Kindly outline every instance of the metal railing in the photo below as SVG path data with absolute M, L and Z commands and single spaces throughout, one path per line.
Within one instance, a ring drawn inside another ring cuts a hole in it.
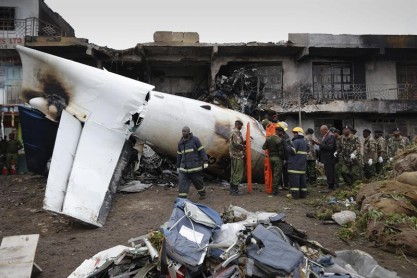
M 38 18 L 31 17 L 33 18 L 22 19 L 8 20 L 0 20 L 0 37 L 7 38 L 21 38 L 25 36 L 66 36 L 66 34 L 61 28 L 57 26 L 41 20 Z
M 15 104 L 21 104 L 25 103 L 23 101 L 19 99 L 19 95 L 21 91 L 21 86 L 19 85 L 6 85 L 2 87 L 0 87 L 0 92 L 2 92 L 2 94 L 0 97 L 0 103 L 3 104 L 10 104 L 8 105 Z
M 335 100 L 354 100 L 358 101 L 363 100 L 417 100 L 417 84 L 345 84 L 341 87 L 336 88 L 333 86 L 320 86 L 320 88 L 315 88 L 311 86 L 298 86 L 295 90 L 291 91 L 275 90 L 274 95 L 276 96 L 274 100 L 284 108 L 298 106 L 301 101 L 302 105 L 322 103 L 323 102 Z

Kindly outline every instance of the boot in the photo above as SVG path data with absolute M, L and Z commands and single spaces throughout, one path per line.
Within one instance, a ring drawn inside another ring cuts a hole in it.
M 232 185 L 231 183 L 231 188 L 230 195 L 236 196 L 240 196 L 244 194 L 241 192 L 239 192 L 238 185 Z

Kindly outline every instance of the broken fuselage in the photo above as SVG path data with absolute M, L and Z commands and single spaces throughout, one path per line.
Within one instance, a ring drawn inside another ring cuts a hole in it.
M 118 75 L 24 47 L 18 45 L 17 49 L 22 59 L 23 71 L 23 80 L 21 98 L 43 113 L 50 120 L 59 122 L 59 126 L 49 173 L 44 204 L 45 209 L 64 214 L 96 226 L 103 226 L 119 180 L 121 169 L 126 163 L 123 153 L 124 146 L 131 135 L 140 142 L 150 145 L 159 155 L 176 159 L 177 144 L 181 136 L 182 127 L 189 126 L 194 135 L 199 137 L 209 157 L 209 172 L 224 178 L 230 176 L 229 137 L 237 118 L 245 123 L 242 132 L 245 136 L 247 122 L 250 124 L 253 180 L 258 183 L 263 181 L 264 152 L 261 147 L 265 139 L 265 132 L 260 124 L 253 118 L 238 112 L 200 101 L 154 91 L 153 86 Z

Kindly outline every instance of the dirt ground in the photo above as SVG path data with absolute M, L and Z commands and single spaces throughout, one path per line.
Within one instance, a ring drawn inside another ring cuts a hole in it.
M 177 189 L 154 186 L 147 190 L 139 193 L 124 194 L 118 193 L 104 228 L 91 228 L 72 221 L 64 217 L 50 214 L 43 210 L 42 206 L 46 181 L 45 177 L 26 175 L 20 176 L 0 176 L 0 237 L 29 234 L 40 234 L 35 261 L 43 270 L 42 277 L 51 277 L 55 278 L 66 277 L 72 272 L 86 259 L 101 251 L 116 245 L 128 245 L 128 239 L 148 233 L 149 229 L 157 230 L 168 218 L 172 211 L 172 206 L 177 194 Z M 368 253 L 376 259 L 380 265 L 390 270 L 396 271 L 401 277 L 416 277 L 417 269 L 417 259 L 388 253 L 374 247 L 374 244 L 364 240 L 356 240 L 349 242 L 344 242 L 336 236 L 338 225 L 324 225 L 320 221 L 306 217 L 306 213 L 314 209 L 306 203 L 313 198 L 324 198 L 326 193 L 319 193 L 320 187 L 311 188 L 309 197 L 305 200 L 291 200 L 286 198 L 284 194 L 272 197 L 263 192 L 263 185 L 255 185 L 253 193 L 242 196 L 229 196 L 226 186 L 216 183 L 206 183 L 208 190 L 208 199 L 200 201 L 221 213 L 223 209 L 231 204 L 239 206 L 253 212 L 258 211 L 283 212 L 287 215 L 286 221 L 299 229 L 306 231 L 310 239 L 320 242 L 323 246 L 333 250 L 359 249 Z M 192 187 L 190 199 L 198 202 L 195 189 Z

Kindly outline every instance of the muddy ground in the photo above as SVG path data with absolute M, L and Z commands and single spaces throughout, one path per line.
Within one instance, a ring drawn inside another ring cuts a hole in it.
M 166 221 L 171 213 L 173 204 L 177 194 L 177 189 L 154 186 L 144 192 L 127 194 L 118 193 L 104 228 L 94 228 L 83 226 L 64 217 L 50 214 L 42 209 L 42 205 L 46 181 L 45 177 L 26 175 L 19 176 L 0 176 L 0 237 L 28 234 L 40 234 L 35 261 L 43 270 L 42 277 L 51 277 L 55 278 L 66 277 L 84 261 L 100 251 L 118 245 L 128 245 L 127 241 L 131 238 L 145 234 L 151 229 L 155 230 Z M 327 193 L 320 193 L 321 186 L 311 188 L 309 197 L 305 200 L 289 200 L 284 195 L 272 197 L 263 192 L 263 185 L 255 185 L 253 193 L 241 197 L 229 195 L 226 187 L 217 182 L 205 183 L 208 188 L 208 199 L 200 201 L 221 213 L 223 209 L 231 204 L 239 206 L 251 211 L 285 212 L 287 221 L 297 228 L 306 231 L 310 239 L 318 241 L 327 248 L 334 250 L 359 249 L 368 253 L 376 259 L 380 265 L 390 270 L 396 271 L 401 277 L 416 277 L 417 269 L 417 259 L 385 252 L 375 247 L 374 244 L 362 239 L 346 242 L 339 239 L 336 234 L 338 225 L 324 225 L 318 220 L 305 217 L 306 213 L 315 210 L 308 202 L 316 198 L 325 198 Z M 195 189 L 192 187 L 190 199 L 198 202 Z

